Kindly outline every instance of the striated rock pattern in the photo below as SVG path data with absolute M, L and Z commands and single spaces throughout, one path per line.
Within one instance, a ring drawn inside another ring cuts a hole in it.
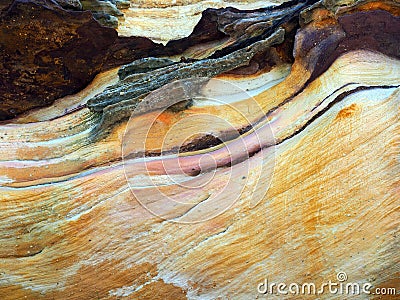
M 59 32 L 49 37 L 55 49 L 42 48 L 47 53 L 61 53 L 56 48 L 73 50 L 77 41 L 96 44 L 91 57 L 103 60 L 98 65 L 87 63 L 75 64 L 89 78 L 78 87 L 71 78 L 60 84 L 56 64 L 43 64 L 44 85 L 13 75 L 13 81 L 2 80 L 2 97 L 9 96 L 3 119 L 11 116 L 6 109 L 25 113 L 0 125 L 0 299 L 252 299 L 256 298 L 299 299 L 324 299 L 353 298 L 348 294 L 331 293 L 326 288 L 321 294 L 277 294 L 261 293 L 266 283 L 314 283 L 318 290 L 326 282 L 370 284 L 370 295 L 361 291 L 360 299 L 380 299 L 379 291 L 387 291 L 386 299 L 398 299 L 400 290 L 399 270 L 400 110 L 400 7 L 397 1 L 291 1 L 278 6 L 247 10 L 229 8 L 206 10 L 190 36 L 163 46 L 145 38 L 119 38 L 114 29 L 101 27 L 88 12 L 65 11 L 49 2 L 30 2 L 20 0 L 3 13 L 2 22 L 8 26 L 29 7 L 39 8 L 38 22 L 44 22 L 43 16 L 65 15 L 66 20 L 77 19 L 67 28 L 88 34 L 84 40 Z M 21 55 L 19 65 L 11 64 L 12 58 L 2 60 L 4 70 L 36 70 L 32 47 Z M 16 42 L 2 44 L 2 53 L 10 53 L 20 36 L 11 34 L 23 28 L 16 26 L 0 32 L 3 37 Z M 28 111 L 18 106 L 43 96 L 50 96 L 50 106 Z M 168 1 L 141 1 L 138 9 L 169 5 Z M 29 38 L 42 46 L 46 36 L 36 29 L 38 35 Z M 98 32 L 105 32 L 102 47 Z M 122 57 L 113 55 L 117 50 L 127 54 Z M 186 2 L 177 0 L 176 5 L 184 7 Z M 77 49 L 73 57 L 85 54 Z

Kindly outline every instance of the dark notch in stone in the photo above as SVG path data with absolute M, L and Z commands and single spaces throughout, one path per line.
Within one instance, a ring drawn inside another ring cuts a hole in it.
M 219 145 L 224 142 L 219 138 L 218 137 L 208 134 L 193 140 L 188 143 L 181 146 L 179 150 L 179 152 L 189 152 L 210 148 Z

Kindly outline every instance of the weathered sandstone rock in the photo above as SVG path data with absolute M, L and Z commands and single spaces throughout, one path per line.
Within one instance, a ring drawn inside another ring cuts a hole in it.
M 317 290 L 326 282 L 371 284 L 370 294 L 361 292 L 360 299 L 381 299 L 377 289 L 391 288 L 400 293 L 399 269 L 400 114 L 399 5 L 394 1 L 324 1 L 301 3 L 294 1 L 275 8 L 267 7 L 253 11 L 228 8 L 207 10 L 191 35 L 163 46 L 146 39 L 118 37 L 113 29 L 100 27 L 88 12 L 65 12 L 53 7 L 46 13 L 75 16 L 80 27 L 108 31 L 103 40 L 113 39 L 107 47 L 94 48 L 92 57 L 103 60 L 96 70 L 90 63 L 77 65 L 82 72 L 90 70 L 93 80 L 68 93 L 61 89 L 52 105 L 24 113 L 0 125 L 0 299 L 278 299 L 323 299 L 354 298 L 344 293 L 298 294 L 265 295 L 259 292 L 266 280 L 270 283 L 314 283 Z M 19 94 L 6 104 L 15 109 L 31 96 L 24 92 L 31 88 L 37 97 L 50 93 L 29 81 L 20 81 Z M 143 9 L 172 5 L 172 1 L 134 2 Z M 58 78 L 56 66 L 49 63 L 47 78 Z M 67 37 L 55 32 L 50 41 L 56 46 Z M 3 95 L 15 93 L 11 85 L 2 85 Z M 175 6 L 196 5 L 196 1 L 177 1 Z M 89 31 L 85 45 L 93 44 L 94 32 Z M 33 68 L 22 57 L 18 68 Z M 42 35 L 29 37 L 40 45 Z M 119 49 L 124 57 L 113 56 Z M 70 78 L 65 87 L 74 87 Z M 398 294 L 384 297 L 397 300 Z M 20 1 L 22 7 L 34 4 Z

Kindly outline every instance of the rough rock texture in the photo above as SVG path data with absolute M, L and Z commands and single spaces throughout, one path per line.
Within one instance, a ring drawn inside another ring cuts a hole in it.
M 78 0 L 57 0 L 56 2 L 62 7 L 65 9 L 82 10 L 82 5 L 80 1 Z
M 297 11 L 293 20 L 277 26 L 274 30 L 285 31 L 285 41 L 242 61 L 249 65 L 219 75 L 199 86 L 203 97 L 175 110 L 151 107 L 135 115 L 128 121 L 108 116 L 107 133 L 93 140 L 93 133 L 104 119 L 94 108 L 99 99 L 106 101 L 100 110 L 118 104 L 124 109 L 124 94 L 107 97 L 114 89 L 123 93 L 141 84 L 147 91 L 150 86 L 139 80 L 158 72 L 177 71 L 181 66 L 206 65 L 213 70 L 209 60 L 225 58 L 224 48 L 234 45 L 243 36 L 239 30 L 235 39 L 218 37 L 215 43 L 197 41 L 194 45 L 162 60 L 151 58 L 100 73 L 87 87 L 74 94 L 56 100 L 52 106 L 29 112 L 0 127 L 0 299 L 249 299 L 260 298 L 293 299 L 349 299 L 351 295 L 324 292 L 318 295 L 263 295 L 257 290 L 266 278 L 271 283 L 313 283 L 318 287 L 328 282 L 371 284 L 370 294 L 355 296 L 361 299 L 398 299 L 400 291 L 399 270 L 400 112 L 399 5 L 392 1 L 322 1 Z M 248 37 L 227 50 L 229 56 L 272 36 L 252 35 L 256 41 Z M 169 101 L 175 96 L 171 83 L 152 93 L 144 99 Z M 397 295 L 379 296 L 378 291 L 383 288 L 394 288 Z M 248 18 L 244 18 L 243 33 L 248 27 Z M 152 77 L 155 86 L 161 77 Z
M 110 28 L 104 27 L 94 20 L 90 12 L 82 12 L 66 11 L 62 9 L 55 3 L 49 0 L 28 1 L 22 0 L 17 0 L 1 15 L 0 22 L 1 33 L 0 40 L 0 54 L 1 60 L 0 71 L 0 120 L 8 119 L 32 108 L 46 106 L 52 104 L 55 99 L 76 92 L 84 87 L 102 70 L 129 62 L 137 58 L 145 56 L 149 50 L 156 51 L 159 47 L 146 38 L 119 38 L 116 31 Z
M 82 9 L 91 11 L 96 20 L 102 24 L 109 27 L 118 28 L 118 17 L 123 16 L 123 13 L 119 10 L 115 4 L 110 1 L 92 0 L 81 0 Z
M 105 26 L 116 28 L 118 27 L 118 17 L 122 17 L 123 13 L 118 9 L 124 9 L 129 8 L 131 2 L 127 1 L 119 1 L 97 0 L 53 0 L 53 4 L 57 4 L 66 10 L 82 11 L 91 11 L 97 21 Z M 0 4 L 0 10 L 3 10 L 9 7 L 13 2 L 13 0 L 2 0 Z

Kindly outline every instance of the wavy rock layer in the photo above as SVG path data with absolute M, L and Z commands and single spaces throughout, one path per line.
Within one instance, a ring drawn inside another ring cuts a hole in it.
M 347 272 L 348 282 L 371 283 L 373 288 L 392 287 L 399 289 L 399 202 L 400 112 L 399 9 L 397 3 L 365 1 L 336 6 L 326 1 L 309 6 L 292 2 L 284 8 L 250 11 L 212 10 L 202 15 L 220 16 L 216 22 L 230 21 L 208 41 L 199 32 L 181 40 L 183 61 L 179 61 L 173 52 L 169 58 L 136 61 L 119 69 L 111 69 L 98 75 L 88 86 L 75 94 L 55 100 L 52 106 L 28 112 L 0 127 L 0 243 L 0 299 L 207 299 L 226 298 L 245 299 L 263 297 L 256 289 L 267 277 L 269 282 L 314 282 L 317 286 L 330 280 L 336 281 L 337 272 Z M 164 74 L 182 74 L 194 65 L 212 68 L 211 59 L 229 63 L 226 57 L 261 44 L 279 32 L 285 32 L 285 39 L 270 43 L 253 57 L 239 60 L 247 65 L 210 74 L 217 79 L 201 81 L 199 92 L 215 101 L 194 98 L 189 105 L 165 109 L 170 103 L 136 111 L 137 105 L 160 99 L 157 88 L 139 81 L 146 77 L 156 82 Z M 126 114 L 135 112 L 131 120 L 103 112 L 116 105 Z M 142 96 L 132 107 L 124 93 Z M 337 295 L 326 293 L 318 298 L 336 299 Z M 235 24 L 237 28 L 228 35 L 229 24 Z M 267 20 L 272 23 L 267 27 L 258 24 Z M 282 18 L 286 8 L 291 18 Z M 263 30 L 248 30 L 255 25 Z

